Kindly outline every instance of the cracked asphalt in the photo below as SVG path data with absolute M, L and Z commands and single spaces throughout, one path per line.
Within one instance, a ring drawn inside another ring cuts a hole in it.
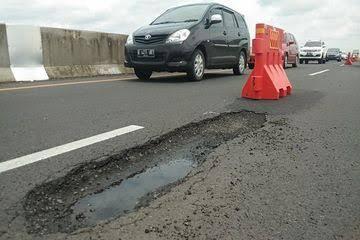
M 360 239 L 360 233 L 360 103 L 360 65 L 342 66 L 334 61 L 323 65 L 311 64 L 285 70 L 294 88 L 294 94 L 278 101 L 254 101 L 239 98 L 240 90 L 247 76 L 237 77 L 226 72 L 212 73 L 202 82 L 186 82 L 183 77 L 160 77 L 147 82 L 135 80 L 29 89 L 0 92 L 0 144 L 0 162 L 132 124 L 144 126 L 144 130 L 129 134 L 0 174 L 0 239 L 189 239 Z M 242 110 L 266 113 L 267 121 L 264 127 L 249 133 L 242 134 L 217 147 L 202 164 L 193 170 L 186 178 L 167 193 L 159 196 L 147 206 L 125 216 L 100 223 L 93 227 L 80 229 L 70 233 L 53 233 L 49 235 L 35 235 L 27 233 L 23 207 L 24 196 L 36 186 L 64 176 L 80 164 L 92 161 L 99 161 L 129 148 L 139 145 L 189 123 L 211 117 L 221 113 Z M 331 70 L 315 76 L 308 75 L 325 69 Z

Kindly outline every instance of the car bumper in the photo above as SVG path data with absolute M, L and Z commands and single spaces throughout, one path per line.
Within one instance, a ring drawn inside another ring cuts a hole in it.
M 134 68 L 139 68 L 146 69 L 154 71 L 185 71 L 192 56 L 193 49 L 185 44 L 170 44 L 148 45 L 137 44 L 133 45 L 125 45 L 125 67 Z M 155 49 L 155 57 L 139 57 L 137 54 L 138 49 Z
M 322 54 L 320 53 L 315 53 L 317 54 L 310 55 L 304 54 L 300 54 L 299 58 L 301 59 L 308 60 L 318 60 L 322 59 Z
M 341 56 L 327 56 L 327 59 L 332 60 L 337 60 L 341 59 Z

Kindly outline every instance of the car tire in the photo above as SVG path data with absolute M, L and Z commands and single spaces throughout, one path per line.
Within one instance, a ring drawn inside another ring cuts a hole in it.
M 152 73 L 153 72 L 149 70 L 137 69 L 135 67 L 134 71 L 136 76 L 141 80 L 149 80 L 151 77 Z
M 322 64 L 325 64 L 327 62 L 326 59 L 323 59 L 322 62 Z
M 293 68 L 298 67 L 299 58 L 300 57 L 296 56 L 295 63 L 292 64 L 292 67 L 295 67 Z
M 288 63 L 288 54 L 285 54 L 283 64 L 283 69 L 286 69 L 286 67 Z
M 201 81 L 203 78 L 205 70 L 205 66 L 206 66 L 205 62 L 205 58 L 203 52 L 198 49 L 196 49 L 193 54 L 189 65 L 187 73 L 187 77 L 189 81 Z
M 305 64 L 308 64 L 308 60 L 305 60 Z
M 318 59 L 318 64 L 322 64 L 323 62 L 323 60 L 321 58 L 319 61 Z
M 247 64 L 246 56 L 244 52 L 245 51 L 241 51 L 240 53 L 239 60 L 237 66 L 234 67 L 233 70 L 234 75 L 243 75 L 245 72 Z
M 299 60 L 300 64 L 303 64 L 303 60 L 301 59 Z

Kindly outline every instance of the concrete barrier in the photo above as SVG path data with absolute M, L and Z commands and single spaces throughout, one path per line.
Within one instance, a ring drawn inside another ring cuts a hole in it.
M 10 60 L 8 47 L 7 36 L 6 25 L 4 24 L 0 24 L 0 82 L 6 82 L 15 81 L 15 80 L 10 67 Z
M 84 31 L 49 28 L 42 27 L 41 32 L 44 65 L 47 73 L 50 79 L 74 77 L 80 77 L 129 73 L 132 71 L 124 67 L 124 47 L 127 37 L 126 35 Z

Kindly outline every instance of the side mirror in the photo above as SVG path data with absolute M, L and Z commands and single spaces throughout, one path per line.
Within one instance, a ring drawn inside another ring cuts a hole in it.
M 221 23 L 223 20 L 222 16 L 219 14 L 214 14 L 216 15 L 212 15 L 210 19 L 210 25 Z
M 290 45 L 292 45 L 296 43 L 294 41 L 290 41 L 289 44 Z

